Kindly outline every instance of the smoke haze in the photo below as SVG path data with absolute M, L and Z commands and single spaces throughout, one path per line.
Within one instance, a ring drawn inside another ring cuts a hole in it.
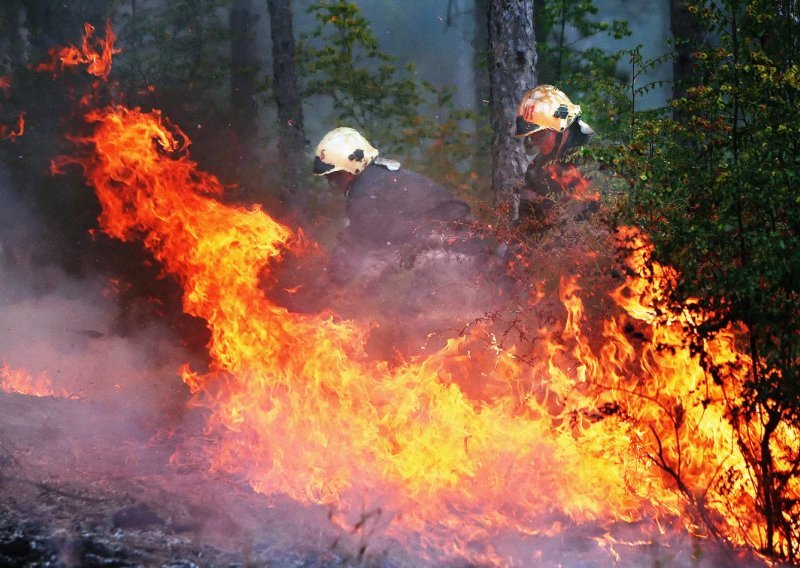
M 59 259 L 48 257 L 47 242 L 53 235 L 47 235 L 42 221 L 16 197 L 8 174 L 0 169 L 0 351 L 1 363 L 14 370 L 26 370 L 31 376 L 49 378 L 54 390 L 79 398 L 114 400 L 137 410 L 150 413 L 157 409 L 179 408 L 187 392 L 175 370 L 188 356 L 168 329 L 152 321 L 123 336 L 118 332 L 120 312 L 115 287 L 109 279 L 98 274 L 81 278 L 67 273 L 59 264 Z

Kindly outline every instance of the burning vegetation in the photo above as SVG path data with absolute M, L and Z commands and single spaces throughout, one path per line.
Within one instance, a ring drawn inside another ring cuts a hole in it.
M 692 331 L 706 323 L 701 310 L 675 310 L 664 300 L 681 275 L 653 260 L 647 236 L 628 226 L 594 234 L 603 251 L 549 243 L 534 249 L 520 238 L 507 258 L 514 291 L 429 347 L 386 362 L 366 350 L 374 330 L 371 320 L 345 318 L 332 307 L 308 312 L 288 309 L 266 293 L 264 284 L 286 259 L 307 245 L 302 234 L 260 207 L 226 203 L 226 185 L 191 159 L 190 137 L 158 110 L 145 111 L 116 104 L 85 107 L 81 132 L 70 135 L 74 150 L 53 160 L 54 175 L 78 167 L 99 201 L 98 230 L 112 239 L 142 244 L 163 273 L 179 284 L 182 310 L 208 326 L 207 357 L 176 367 L 188 391 L 187 406 L 203 425 L 164 426 L 149 443 L 168 440 L 171 467 L 202 478 L 201 487 L 213 490 L 212 482 L 243 483 L 254 492 L 298 504 L 325 511 L 332 526 L 360 540 L 352 559 L 373 562 L 378 541 L 421 551 L 410 563 L 466 562 L 483 565 L 526 565 L 553 561 L 543 539 L 576 538 L 579 527 L 590 527 L 590 539 L 609 565 L 643 544 L 693 536 L 728 550 L 725 562 L 755 562 L 753 551 L 777 549 L 792 557 L 798 545 L 797 430 L 784 422 L 772 427 L 761 412 L 738 412 L 754 363 L 740 345 L 741 323 L 721 327 L 699 349 Z M 108 77 L 115 38 L 109 26 L 102 40 L 87 26 L 82 47 L 56 51 L 40 71 L 57 72 L 59 66 L 81 65 L 100 80 Z M 765 504 L 756 464 L 765 456 L 764 429 L 773 427 L 769 448 L 777 473 L 786 471 L 784 531 L 765 527 Z M 601 194 L 578 169 L 547 171 L 575 202 L 598 202 Z M 66 396 L 51 384 L 36 384 L 26 372 L 1 367 L 2 390 L 29 394 Z M 157 513 L 132 506 L 114 514 L 117 529 L 163 524 Z M 560 274 L 549 271 L 555 259 L 564 260 Z

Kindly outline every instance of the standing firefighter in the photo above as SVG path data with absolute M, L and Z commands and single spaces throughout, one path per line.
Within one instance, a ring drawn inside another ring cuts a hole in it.
M 594 133 L 591 127 L 581 119 L 581 107 L 572 103 L 565 93 L 550 85 L 540 85 L 524 93 L 518 108 L 516 120 L 516 137 L 522 138 L 532 158 L 526 172 L 525 184 L 520 193 L 520 219 L 531 218 L 540 223 L 548 224 L 548 216 L 562 190 L 551 179 L 544 168 L 550 164 L 557 164 L 560 168 L 560 162 L 573 151 L 588 141 Z
M 389 276 L 400 271 L 411 272 L 410 284 L 398 299 L 402 310 L 412 314 L 427 309 L 434 303 L 458 296 L 461 288 L 479 275 L 487 248 L 480 239 L 470 235 L 470 228 L 474 221 L 470 206 L 440 185 L 425 177 L 400 167 L 399 163 L 379 157 L 379 152 L 357 130 L 341 127 L 328 132 L 319 143 L 315 151 L 314 174 L 323 176 L 346 196 L 346 227 L 340 232 L 328 271 L 333 283 L 342 286 L 356 279 L 363 283 L 364 292 L 378 294 Z

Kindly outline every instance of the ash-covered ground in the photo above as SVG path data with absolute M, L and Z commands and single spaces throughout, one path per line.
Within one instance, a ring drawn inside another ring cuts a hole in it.
M 466 559 L 428 561 L 410 544 L 393 542 L 354 526 L 350 531 L 333 524 L 325 507 L 303 505 L 284 498 L 259 495 L 237 479 L 215 476 L 186 463 L 169 463 L 175 445 L 200 435 L 201 423 L 192 432 L 191 419 L 169 434 L 155 429 L 146 419 L 106 403 L 2 393 L 0 397 L 0 503 L 0 565 L 34 567 L 144 566 L 225 568 L 238 566 L 305 567 L 364 566 L 397 567 L 434 566 L 462 567 L 483 565 Z M 492 545 L 498 550 L 516 551 L 515 566 L 580 567 L 644 566 L 709 567 L 766 565 L 751 555 L 737 555 L 725 548 L 663 527 L 650 523 L 617 523 L 612 526 L 564 524 L 558 534 L 547 536 L 500 534 Z
M 357 549 L 336 548 L 349 535 L 339 535 L 327 519 L 325 510 L 255 494 L 245 485 L 233 479 L 218 478 L 187 464 L 169 464 L 176 443 L 187 435 L 200 435 L 201 422 L 194 433 L 173 431 L 170 439 L 143 418 L 110 403 L 8 394 L 1 395 L 0 498 L 4 509 L 0 517 L 0 565 L 7 566 L 339 566 Z

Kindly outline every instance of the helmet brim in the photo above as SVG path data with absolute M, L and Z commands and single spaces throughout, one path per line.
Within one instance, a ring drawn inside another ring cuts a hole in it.
M 535 123 L 529 122 L 525 120 L 522 116 L 517 116 L 516 121 L 516 127 L 515 136 L 519 138 L 527 137 L 543 129 L 544 127 Z
M 325 175 L 335 170 L 335 166 L 322 161 L 319 156 L 315 156 L 313 168 L 313 174 L 318 175 Z

